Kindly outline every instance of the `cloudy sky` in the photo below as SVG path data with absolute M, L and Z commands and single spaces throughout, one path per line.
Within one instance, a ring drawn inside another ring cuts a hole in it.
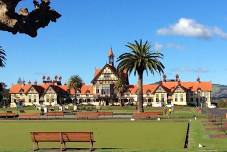
M 90 83 L 93 77 L 95 67 L 101 67 L 107 63 L 107 53 L 110 47 L 113 48 L 116 58 L 122 53 L 128 51 L 124 44 L 141 39 L 150 41 L 153 46 L 153 50 L 160 50 L 164 55 L 163 62 L 166 68 L 165 72 L 168 78 L 174 78 L 178 72 L 182 81 L 194 81 L 199 75 L 202 81 L 211 81 L 215 83 L 227 84 L 227 62 L 226 58 L 227 54 L 227 0 L 212 1 L 202 0 L 189 0 L 191 1 L 173 0 L 169 1 L 165 0 L 102 0 L 68 0 L 66 1 L 53 1 L 51 5 L 63 15 L 57 23 L 53 23 L 47 28 L 39 30 L 38 37 L 34 38 L 21 34 L 14 35 L 6 32 L 0 32 L 0 45 L 6 50 L 7 56 L 7 64 L 5 68 L 0 70 L 0 81 L 6 82 L 9 86 L 17 81 L 20 76 L 23 80 L 40 81 L 43 75 L 48 75 L 52 77 L 56 75 L 62 75 L 64 83 L 72 74 L 79 74 L 86 83 Z M 160 75 L 145 75 L 145 83 L 151 83 L 160 80 Z M 22 6 L 32 8 L 31 0 L 25 0 L 18 8 Z M 133 75 L 129 78 L 131 83 L 135 83 L 136 79 Z

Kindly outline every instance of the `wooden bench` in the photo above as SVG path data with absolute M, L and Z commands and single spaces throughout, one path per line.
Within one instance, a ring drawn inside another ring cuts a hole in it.
M 95 142 L 93 134 L 93 132 L 31 132 L 31 136 L 33 144 L 33 151 L 38 150 L 39 148 L 39 142 L 59 142 L 60 144 L 60 149 L 61 151 L 65 149 L 66 149 L 66 143 L 69 142 L 89 142 L 91 145 L 91 151 L 93 148 L 93 143 Z
M 158 118 L 161 114 L 162 116 L 162 112 L 134 112 L 132 116 L 132 118 L 137 119 L 147 119 Z
M 76 116 L 76 119 L 98 119 L 99 115 L 99 113 L 97 112 L 77 112 L 75 116 Z
M 64 116 L 64 112 L 60 111 L 58 112 L 48 112 L 45 114 L 47 117 L 48 118 L 54 117 L 55 118 L 59 118 L 59 117 L 63 118 Z
M 14 113 L 5 112 L 7 113 L 3 112 L 5 113 L 0 113 L 0 117 L 7 118 L 12 117 L 14 118 L 18 115 Z
M 21 113 L 23 114 L 19 114 L 18 119 L 40 119 L 40 113 Z
M 98 112 L 99 116 L 113 116 L 113 112 Z

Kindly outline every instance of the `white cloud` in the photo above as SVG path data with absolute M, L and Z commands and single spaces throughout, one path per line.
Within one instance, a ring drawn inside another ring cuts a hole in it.
M 204 73 L 206 73 L 210 72 L 207 68 L 203 67 L 197 67 L 193 68 L 189 67 L 181 67 L 183 68 L 178 68 L 172 69 L 172 71 L 177 73 L 186 72 L 199 74 Z
M 157 50 L 165 49 L 168 48 L 166 49 L 171 48 L 178 49 L 182 49 L 185 47 L 179 44 L 173 43 L 172 42 L 163 44 L 157 42 L 154 44 L 154 48 Z
M 163 45 L 159 43 L 156 42 L 154 45 L 155 50 L 161 50 L 163 47 Z
M 162 35 L 175 35 L 188 37 L 205 38 L 210 38 L 215 36 L 218 37 L 225 39 L 227 39 L 227 33 L 225 32 L 221 29 L 217 27 L 211 27 L 203 25 L 192 19 L 184 18 L 180 18 L 177 23 L 166 28 L 162 28 L 157 30 L 157 34 Z

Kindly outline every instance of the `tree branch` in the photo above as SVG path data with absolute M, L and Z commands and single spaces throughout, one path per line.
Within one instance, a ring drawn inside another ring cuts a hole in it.
M 36 37 L 37 36 L 37 32 L 39 28 L 43 28 L 47 26 L 50 22 L 56 22 L 57 19 L 61 17 L 61 15 L 50 7 L 50 1 L 48 0 L 33 0 L 34 8 L 30 13 L 27 8 L 22 8 L 18 11 L 20 12 L 15 12 L 15 9 L 18 4 L 21 0 L 0 0 L 0 30 L 11 32 L 11 33 L 16 34 L 17 32 L 22 33 L 24 33 L 32 37 Z

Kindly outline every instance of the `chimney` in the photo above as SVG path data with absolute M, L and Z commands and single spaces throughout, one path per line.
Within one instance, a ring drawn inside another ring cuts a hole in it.
M 55 81 L 58 81 L 58 76 L 56 75 L 55 77 Z
M 50 80 L 50 76 L 48 76 L 47 78 L 48 82 Z
M 31 81 L 29 79 L 28 84 L 31 85 Z
M 167 77 L 165 73 L 163 76 L 163 82 L 166 82 L 167 81 Z
M 180 81 L 179 74 L 176 74 L 176 81 Z
M 35 80 L 34 85 L 37 85 L 37 81 L 36 82 Z
M 200 84 L 201 80 L 200 82 L 200 77 L 198 75 L 197 79 L 197 83 L 198 81 Z
M 61 75 L 60 77 L 59 75 L 59 81 L 63 80 L 62 79 Z

